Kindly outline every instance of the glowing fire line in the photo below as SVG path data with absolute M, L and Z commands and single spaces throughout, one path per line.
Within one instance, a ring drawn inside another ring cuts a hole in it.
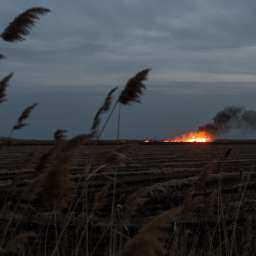
M 213 135 L 205 131 L 194 131 L 196 132 L 191 132 L 187 133 L 175 138 L 169 138 L 160 140 L 161 142 L 168 143 L 174 143 L 172 142 L 179 143 L 202 143 L 213 142 L 215 138 L 214 137 Z M 145 139 L 144 142 L 145 143 L 149 143 L 150 141 L 149 139 Z
M 190 132 L 180 136 L 173 139 L 164 139 L 160 141 L 162 142 L 182 142 L 199 143 L 205 143 L 214 141 L 214 139 L 213 135 L 205 131 L 199 131 L 195 132 Z

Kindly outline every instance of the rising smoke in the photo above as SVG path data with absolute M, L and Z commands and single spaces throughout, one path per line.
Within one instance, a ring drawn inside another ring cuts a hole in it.
M 230 106 L 225 108 L 221 111 L 217 113 L 211 122 L 199 127 L 200 132 L 201 131 L 206 131 L 216 136 L 222 134 L 227 133 L 233 130 L 252 130 L 256 131 L 256 111 L 252 110 L 248 110 L 245 108 L 233 106 Z

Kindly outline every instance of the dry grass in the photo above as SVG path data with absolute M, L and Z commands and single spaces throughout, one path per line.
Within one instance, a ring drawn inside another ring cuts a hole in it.
M 219 167 L 214 161 L 189 178 L 177 178 L 147 186 L 141 182 L 142 188 L 131 194 L 122 176 L 125 169 L 129 175 L 128 166 L 135 161 L 128 156 L 128 151 L 132 152 L 139 146 L 121 147 L 116 146 L 115 150 L 89 153 L 89 158 L 83 167 L 84 171 L 77 176 L 73 168 L 77 154 L 90 146 L 80 146 L 89 139 L 88 135 L 80 135 L 70 140 L 64 140 L 52 147 L 50 151 L 44 153 L 36 162 L 37 178 L 23 188 L 33 196 L 28 200 L 28 194 L 14 191 L 21 191 L 19 186 L 11 187 L 9 195 L 2 205 L 0 217 L 9 220 L 5 223 L 1 222 L 2 251 L 8 253 L 22 251 L 23 255 L 96 255 L 160 255 L 252 255 L 253 245 L 255 241 L 255 216 L 251 215 L 244 221 L 243 216 L 248 213 L 250 197 L 248 191 L 256 181 L 256 176 L 254 170 L 248 171 L 241 177 L 239 171 L 229 173 L 214 169 Z M 140 173 L 140 169 L 126 177 L 137 177 Z M 157 174 L 157 170 L 150 174 L 152 180 Z M 148 174 L 144 174 L 144 179 L 150 178 Z M 30 190 L 25 189 L 30 185 Z M 226 160 L 222 160 L 223 166 Z M 170 176 L 173 170 L 169 170 Z M 101 181 L 102 186 L 97 185 Z
M 140 256 L 145 255 L 151 256 L 162 255 L 166 255 L 165 241 L 169 238 L 169 227 L 171 224 L 175 225 L 175 220 L 182 212 L 182 208 L 174 208 L 168 211 L 167 211 L 153 219 L 150 223 L 146 224 L 132 240 L 128 241 L 124 249 L 123 256 Z

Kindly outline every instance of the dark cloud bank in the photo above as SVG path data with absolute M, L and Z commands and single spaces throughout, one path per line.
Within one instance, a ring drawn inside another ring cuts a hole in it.
M 143 104 L 135 105 L 124 110 L 122 118 L 122 136 L 131 138 L 173 136 L 189 130 L 197 128 L 199 124 L 209 123 L 215 114 L 226 106 L 244 106 L 248 109 L 256 109 L 255 97 L 256 91 L 256 35 L 255 31 L 256 17 L 256 2 L 251 0 L 242 1 L 236 0 L 217 1 L 203 0 L 176 0 L 172 1 L 138 0 L 123 0 L 95 1 L 84 0 L 70 1 L 66 0 L 12 1 L 3 0 L 1 7 L 0 26 L 3 27 L 19 12 L 34 5 L 41 5 L 52 9 L 51 14 L 41 20 L 26 41 L 19 44 L 12 45 L 1 42 L 0 53 L 7 55 L 9 59 L 0 61 L 0 77 L 14 70 L 15 75 L 9 95 L 9 101 L 2 106 L 0 112 L 3 123 L 0 128 L 1 134 L 8 134 L 8 131 L 21 109 L 33 102 L 41 103 L 33 114 L 30 126 L 16 136 L 23 137 L 50 137 L 55 128 L 65 128 L 75 133 L 89 128 L 94 114 L 109 89 L 117 85 L 122 86 L 128 78 L 140 69 L 148 67 L 152 68 L 148 83 L 148 90 L 142 100 Z M 111 137 L 115 128 L 114 122 L 106 132 L 106 137 Z M 253 132 L 246 129 L 248 136 L 254 136 Z

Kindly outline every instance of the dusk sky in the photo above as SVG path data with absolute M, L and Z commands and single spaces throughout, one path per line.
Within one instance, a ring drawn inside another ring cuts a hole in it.
M 12 43 L 0 42 L 0 53 L 6 55 L 7 59 L 0 61 L 0 73 L 1 77 L 11 72 L 15 73 L 8 94 L 8 101 L 1 105 L 0 111 L 1 119 L 0 135 L 6 136 L 22 109 L 34 102 L 40 103 L 31 116 L 30 125 L 14 136 L 21 137 L 49 138 L 57 128 L 67 129 L 71 135 L 88 130 L 94 115 L 109 90 L 115 86 L 123 87 L 127 79 L 143 68 L 152 68 L 145 93 L 142 99 L 142 104 L 135 104 L 123 109 L 122 120 L 121 137 L 132 138 L 176 136 L 188 130 L 196 129 L 200 125 L 211 120 L 215 113 L 226 106 L 235 105 L 256 109 L 256 33 L 255 29 L 256 19 L 256 0 L 250 0 L 127 0 L 103 0 L 99 1 L 77 0 L 73 1 L 67 0 L 36 1 L 28 0 L 1 0 L 0 26 L 3 30 L 17 14 L 34 6 L 45 6 L 52 12 L 41 18 L 24 42 Z M 115 116 L 104 137 L 109 138 L 115 133 Z

